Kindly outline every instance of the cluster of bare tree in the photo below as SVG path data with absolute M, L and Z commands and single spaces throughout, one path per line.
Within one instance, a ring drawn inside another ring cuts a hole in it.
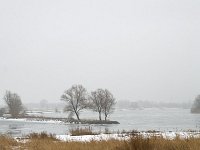
M 8 112 L 11 116 L 15 118 L 19 117 L 19 115 L 23 113 L 24 107 L 23 107 L 21 99 L 19 95 L 15 93 L 13 93 L 10 91 L 6 91 L 6 92 L 3 99 L 4 99 L 5 103 L 6 103 L 8 108 Z M 4 112 L 1 113 L 5 113 L 5 112 L 5 108 L 0 109 L 3 110 L 4 110 Z
M 69 112 L 69 117 L 71 117 L 75 114 L 78 120 L 80 120 L 80 119 L 79 115 L 81 110 L 86 109 L 91 109 L 99 114 L 99 120 L 103 120 L 102 119 L 101 117 L 103 113 L 105 117 L 105 120 L 107 120 L 108 115 L 112 113 L 114 109 L 114 106 L 116 103 L 115 99 L 111 92 L 108 91 L 110 90 L 104 89 L 97 89 L 96 91 L 92 91 L 89 95 L 87 92 L 86 88 L 85 88 L 81 85 L 73 85 L 72 87 L 65 91 L 63 95 L 61 96 L 61 100 L 68 102 L 64 110 L 67 112 Z

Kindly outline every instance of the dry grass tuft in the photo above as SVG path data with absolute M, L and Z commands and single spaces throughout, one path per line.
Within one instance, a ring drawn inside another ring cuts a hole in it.
M 91 127 L 87 127 L 85 128 L 78 128 L 69 130 L 69 131 L 71 135 L 71 136 L 75 136 L 88 135 L 96 135 L 99 133 L 93 132 L 93 131 Z
M 17 141 L 16 141 L 12 138 L 8 136 L 4 135 L 0 135 L 0 150 L 6 150 L 11 148 L 9 147 L 13 147 L 18 145 Z
M 46 132 L 43 132 L 39 133 L 32 133 L 27 136 L 28 139 L 46 139 L 57 140 L 55 135 L 51 134 L 47 134 Z

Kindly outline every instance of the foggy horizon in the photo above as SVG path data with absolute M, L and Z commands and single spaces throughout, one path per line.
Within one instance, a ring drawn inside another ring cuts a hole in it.
M 187 0 L 166 1 L 146 0 L 128 0 L 122 1 L 118 0 L 104 1 L 89 0 L 83 1 L 79 0 L 73 1 L 50 1 L 44 0 L 26 1 L 28 0 L 16 1 L 12 0 L 10 1 L 0 1 L 0 99 L 0 105 L 4 104 L 3 97 L 6 90 L 9 90 L 18 94 L 21 98 L 23 103 L 39 102 L 44 99 L 52 103 L 61 102 L 60 98 L 63 92 L 75 84 L 82 84 L 89 92 L 101 88 L 110 90 L 113 94 L 117 101 L 124 100 L 135 101 L 142 100 L 168 102 L 192 102 L 200 92 L 200 45 L 199 41 L 200 31 L 200 1 L 196 0 L 191 1 Z

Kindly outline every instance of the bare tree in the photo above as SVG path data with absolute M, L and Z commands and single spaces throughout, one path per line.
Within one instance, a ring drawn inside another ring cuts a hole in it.
M 106 89 L 105 88 L 104 95 L 105 93 L 104 97 L 104 101 L 103 105 L 102 110 L 105 116 L 105 121 L 106 121 L 109 114 L 113 113 L 114 109 L 114 106 L 116 103 L 115 99 L 111 92 Z
M 92 110 L 99 113 L 99 120 L 102 120 L 101 117 L 103 105 L 105 97 L 105 91 L 102 89 L 98 89 L 95 91 L 91 92 L 90 99 L 91 103 L 90 101 L 91 105 L 90 103 L 90 108 L 94 109 Z
M 69 113 L 71 117 L 74 113 L 79 121 L 80 119 L 79 114 L 81 110 L 86 108 L 88 106 L 87 99 L 87 92 L 85 88 L 81 85 L 73 85 L 72 87 L 65 91 L 63 95 L 61 96 L 61 100 L 66 101 L 67 103 L 67 104 L 64 110 Z
M 96 91 L 92 92 L 91 91 L 90 99 L 91 103 L 90 107 L 95 111 L 99 113 L 99 120 L 102 120 L 101 115 L 103 112 L 105 116 L 105 120 L 107 120 L 108 115 L 112 113 L 114 109 L 113 105 L 114 106 L 116 104 L 115 99 L 111 93 L 106 89 L 105 90 L 101 89 L 97 89 Z
M 11 116 L 15 118 L 19 116 L 19 114 L 23 111 L 23 107 L 20 96 L 19 96 L 15 93 L 11 93 L 10 91 L 6 91 L 4 98 L 4 100 L 8 107 L 8 110 L 11 115 Z

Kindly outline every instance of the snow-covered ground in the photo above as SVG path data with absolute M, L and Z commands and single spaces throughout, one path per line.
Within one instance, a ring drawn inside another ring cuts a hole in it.
M 97 141 L 113 139 L 118 140 L 126 140 L 130 139 L 130 135 L 126 134 L 101 134 L 97 135 L 84 135 L 80 136 L 62 135 L 56 135 L 56 138 L 63 141 L 77 141 L 82 142 Z M 169 139 L 173 139 L 179 136 L 179 137 L 185 139 L 183 138 L 196 137 L 200 137 L 200 132 L 160 132 L 154 133 L 140 132 L 139 135 L 141 135 L 145 138 L 155 136 L 162 136 L 164 138 Z
M 69 141 L 82 142 L 99 141 L 105 141 L 114 139 L 115 140 L 126 140 L 130 139 L 131 136 L 130 136 L 126 134 L 101 134 L 97 135 L 84 135 L 80 136 L 62 135 L 56 135 L 57 140 L 66 141 L 71 142 Z M 195 138 L 200 137 L 200 133 L 181 132 L 177 133 L 173 132 L 157 133 L 146 133 L 144 132 L 139 134 L 145 138 L 155 136 L 161 136 L 166 139 L 170 139 L 171 140 L 177 137 L 178 136 L 183 139 L 186 138 L 193 137 Z M 29 139 L 17 137 L 15 137 L 16 140 L 23 143 L 26 143 Z
M 130 137 L 122 134 L 100 134 L 98 135 L 85 135 L 79 136 L 63 135 L 57 135 L 56 138 L 63 141 L 78 141 L 82 142 L 95 141 L 107 140 L 111 139 L 122 140 L 126 140 Z

